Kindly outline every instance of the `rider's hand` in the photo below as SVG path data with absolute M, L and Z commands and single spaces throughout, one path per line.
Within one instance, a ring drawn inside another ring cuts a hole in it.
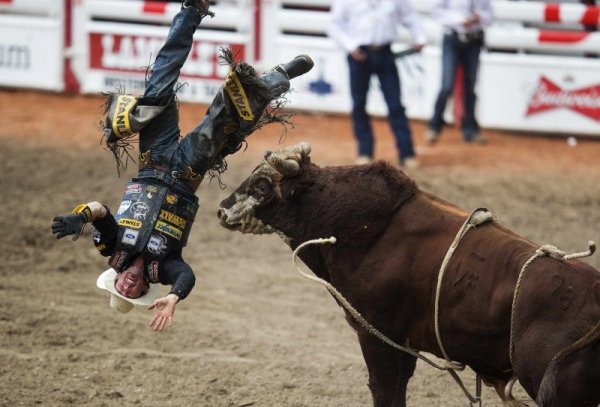
M 87 216 L 83 213 L 74 214 L 62 216 L 58 216 L 53 219 L 52 228 L 52 233 L 55 234 L 57 239 L 60 239 L 68 235 L 73 235 L 72 241 L 77 240 L 81 233 L 84 227 L 87 222 Z
M 179 300 L 179 297 L 175 294 L 171 293 L 166 296 L 161 298 L 156 299 L 148 308 L 149 310 L 155 308 L 157 309 L 151 320 L 149 324 L 154 331 L 162 331 L 167 323 L 169 327 L 171 327 L 176 304 Z

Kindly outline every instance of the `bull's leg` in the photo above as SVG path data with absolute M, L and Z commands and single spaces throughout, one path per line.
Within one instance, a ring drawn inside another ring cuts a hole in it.
M 364 358 L 367 365 L 369 376 L 369 387 L 371 391 L 373 399 L 373 405 L 376 407 L 406 407 L 406 391 L 408 382 L 414 372 L 416 364 L 416 358 L 411 355 L 397 350 L 385 344 L 379 339 L 364 331 L 360 331 L 358 335 Z
M 512 388 L 518 378 L 512 377 L 511 374 L 503 375 L 503 377 L 496 376 L 482 375 L 481 377 L 483 382 L 486 386 L 493 387 L 496 392 L 502 401 L 503 405 L 507 407 L 525 407 L 528 405 L 523 402 L 514 398 L 512 394 Z
M 537 395 L 537 402 L 540 407 L 595 407 L 600 405 L 600 366 L 600 321 L 594 328 L 576 342 L 555 355 L 546 370 Z
M 558 363 L 555 371 L 550 374 L 555 375 L 555 386 L 553 394 L 539 395 L 538 402 L 540 406 L 547 407 L 597 407 L 600 403 L 600 364 L 600 349 L 596 343 L 596 346 L 589 347 L 567 356 Z

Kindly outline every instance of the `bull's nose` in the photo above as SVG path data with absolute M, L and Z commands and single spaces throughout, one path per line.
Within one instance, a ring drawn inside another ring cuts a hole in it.
M 219 219 L 221 222 L 225 222 L 227 218 L 227 216 L 222 208 L 219 208 L 217 211 L 217 215 Z

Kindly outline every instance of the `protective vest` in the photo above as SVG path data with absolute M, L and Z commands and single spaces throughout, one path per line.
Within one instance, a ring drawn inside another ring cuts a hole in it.
M 168 186 L 158 185 L 144 179 L 129 182 L 122 200 L 115 216 L 118 227 L 117 239 L 115 250 L 109 261 L 109 265 L 119 272 L 123 271 L 130 263 L 133 257 L 142 253 L 145 259 L 151 259 L 159 263 L 167 254 L 185 247 L 198 207 L 197 201 L 171 191 Z

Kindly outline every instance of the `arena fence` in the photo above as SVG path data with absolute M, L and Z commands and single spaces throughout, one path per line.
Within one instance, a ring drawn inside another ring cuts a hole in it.
M 533 1 L 492 0 L 497 21 L 486 32 L 486 50 L 482 56 L 478 92 L 478 117 L 483 127 L 557 133 L 600 135 L 600 57 L 600 32 L 589 30 L 600 25 L 600 8 L 576 3 L 553 4 Z M 133 93 L 142 92 L 147 68 L 162 44 L 172 18 L 179 9 L 179 3 L 135 0 L 0 0 L 0 86 L 94 93 L 121 88 Z M 351 107 L 345 54 L 325 35 L 329 19 L 330 0 L 217 0 L 213 8 L 218 17 L 205 19 L 195 37 L 192 53 L 182 72 L 181 81 L 187 83 L 180 91 L 181 100 L 205 103 L 210 101 L 225 77 L 227 68 L 219 64 L 217 56 L 220 47 L 232 47 L 237 56 L 247 60 L 262 70 L 302 53 L 310 54 L 317 64 L 310 73 L 294 80 L 290 103 L 293 109 L 348 113 Z M 402 78 L 402 96 L 410 118 L 427 119 L 432 111 L 441 76 L 440 57 L 441 27 L 429 17 L 435 0 L 412 1 L 413 5 L 421 15 L 430 43 L 421 53 L 397 59 Z M 373 115 L 386 115 L 386 107 L 375 78 L 368 106 Z M 394 46 L 398 50 L 410 47 L 410 36 L 404 31 Z
M 0 0 L 0 86 L 22 87 L 56 91 L 63 91 L 65 70 L 64 64 L 65 40 L 65 8 L 61 2 L 49 0 Z

